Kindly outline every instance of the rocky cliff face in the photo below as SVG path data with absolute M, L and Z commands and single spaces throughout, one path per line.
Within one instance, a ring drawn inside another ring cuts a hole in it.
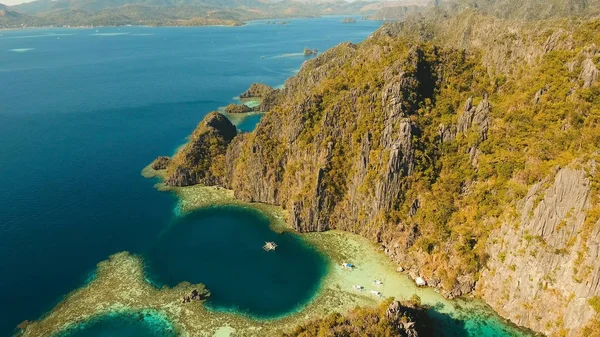
M 549 335 L 558 335 L 565 330 L 571 335 L 589 322 L 597 313 L 590 309 L 589 299 L 600 294 L 600 222 L 590 214 L 592 189 L 590 177 L 596 174 L 596 163 L 592 162 L 581 168 L 575 169 L 569 167 L 558 170 L 554 178 L 550 177 L 532 186 L 518 206 L 518 218 L 496 230 L 490 237 L 488 247 L 490 259 L 478 285 L 484 299 L 498 310 L 503 315 L 519 325 L 528 326 Z
M 252 133 L 237 135 L 222 119 L 212 131 L 202 122 L 186 147 L 167 164 L 167 183 L 180 186 L 196 183 L 215 184 L 231 188 L 239 199 L 280 205 L 290 212 L 290 226 L 299 231 L 321 231 L 335 228 L 358 233 L 374 241 L 413 278 L 421 277 L 447 297 L 467 295 L 476 289 L 497 311 L 516 322 L 543 332 L 575 335 L 597 315 L 591 305 L 598 294 L 598 241 L 600 212 L 593 162 L 600 145 L 600 89 L 596 45 L 600 43 L 597 20 L 547 26 L 542 33 L 531 31 L 542 23 L 515 28 L 513 37 L 503 36 L 497 44 L 506 46 L 484 48 L 477 42 L 503 26 L 497 18 L 482 18 L 481 22 L 495 22 L 493 27 L 470 33 L 457 40 L 449 34 L 443 43 L 435 32 L 450 23 L 421 27 L 397 25 L 386 26 L 360 45 L 344 43 L 305 63 L 299 73 L 287 81 L 284 89 L 269 91 L 264 109 L 268 111 Z

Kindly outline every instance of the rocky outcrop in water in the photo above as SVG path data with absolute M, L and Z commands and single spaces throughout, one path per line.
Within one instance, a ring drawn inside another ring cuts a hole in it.
M 249 88 L 249 89 L 240 95 L 240 98 L 263 98 L 270 94 L 270 93 L 275 90 L 271 87 L 265 84 L 261 83 L 253 83 Z
M 241 114 L 251 112 L 253 111 L 253 109 L 243 104 L 230 104 L 224 108 L 226 113 L 235 114 Z

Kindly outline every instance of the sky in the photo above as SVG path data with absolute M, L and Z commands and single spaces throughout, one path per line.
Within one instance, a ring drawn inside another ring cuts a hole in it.
M 0 3 L 9 6 L 11 6 L 27 2 L 35 1 L 33 0 L 0 0 Z

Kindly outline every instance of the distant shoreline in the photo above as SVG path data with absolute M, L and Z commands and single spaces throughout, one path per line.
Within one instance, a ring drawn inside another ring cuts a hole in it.
M 362 14 L 351 14 L 347 15 L 341 14 L 331 14 L 333 15 L 309 16 L 287 17 L 279 17 L 255 19 L 243 21 L 240 21 L 239 24 L 210 24 L 188 25 L 183 24 L 179 25 L 168 24 L 162 25 L 149 25 L 145 24 L 135 25 L 111 25 L 89 26 L 39 26 L 11 27 L 8 28 L 0 27 L 0 32 L 5 31 L 45 30 L 58 29 L 89 29 L 134 27 L 157 28 L 175 28 L 208 27 L 241 27 L 246 26 L 250 23 L 265 21 L 284 20 L 307 19 L 332 18 L 339 17 L 345 17 L 362 16 Z M 388 22 L 391 20 L 362 19 L 366 21 L 377 21 Z

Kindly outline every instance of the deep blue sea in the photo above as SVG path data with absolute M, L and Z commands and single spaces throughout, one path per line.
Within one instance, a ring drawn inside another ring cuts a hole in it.
M 256 211 L 230 207 L 216 207 L 197 211 L 182 217 L 177 212 L 177 200 L 171 194 L 158 192 L 153 187 L 156 181 L 142 178 L 140 171 L 158 155 L 171 155 L 181 145 L 204 115 L 230 103 L 254 81 L 278 86 L 297 71 L 306 59 L 302 54 L 304 47 L 324 50 L 344 41 L 360 42 L 378 28 L 379 22 L 359 20 L 356 24 L 340 24 L 340 16 L 315 19 L 293 19 L 289 25 L 268 25 L 262 20 L 240 27 L 153 28 L 141 27 L 0 31 L 0 336 L 10 336 L 19 322 L 37 319 L 60 301 L 62 297 L 85 283 L 93 274 L 96 264 L 114 253 L 126 250 L 144 256 L 150 279 L 157 284 L 174 285 L 182 281 L 205 283 L 212 293 L 208 306 L 218 310 L 235 310 L 257 317 L 273 317 L 296 310 L 313 297 L 325 272 L 326 259 L 291 233 L 277 234 L 269 229 L 268 219 Z M 78 326 L 64 335 L 71 337 L 172 337 L 169 325 L 151 315 L 128 314 L 106 316 Z M 439 316 L 436 325 L 444 336 L 511 336 L 495 316 L 483 321 L 486 325 L 466 330 L 469 320 L 443 318 Z M 261 115 L 253 115 L 239 125 L 242 131 L 251 131 Z M 266 254 L 261 248 L 266 240 L 279 243 L 278 254 Z
M 64 295 L 83 284 L 98 263 L 114 253 L 125 250 L 156 257 L 152 264 L 160 281 L 171 284 L 181 281 L 204 282 L 213 288 L 213 306 L 236 307 L 258 314 L 271 315 L 291 309 L 312 297 L 322 271 L 322 262 L 315 252 L 290 237 L 291 251 L 298 253 L 311 275 L 283 290 L 280 278 L 259 277 L 254 285 L 279 301 L 266 306 L 255 298 L 245 296 L 239 304 L 227 292 L 229 286 L 239 286 L 236 282 L 221 281 L 209 273 L 194 274 L 186 271 L 207 268 L 218 262 L 205 257 L 180 270 L 159 260 L 159 253 L 180 236 L 200 232 L 211 234 L 201 238 L 213 246 L 224 245 L 233 237 L 214 235 L 220 231 L 246 230 L 247 234 L 256 236 L 258 250 L 269 235 L 263 219 L 236 213 L 192 214 L 189 218 L 175 219 L 176 200 L 171 194 L 158 192 L 152 187 L 155 182 L 140 176 L 141 169 L 159 155 L 171 155 L 206 113 L 228 104 L 254 81 L 278 86 L 299 69 L 306 57 L 299 55 L 305 47 L 324 50 L 344 41 L 359 42 L 378 28 L 380 22 L 362 21 L 352 25 L 341 24 L 339 17 L 291 20 L 290 25 L 269 25 L 259 21 L 240 27 L 154 28 L 140 27 L 0 31 L 0 301 L 0 336 L 10 335 L 16 325 L 26 319 L 36 319 L 55 305 Z M 295 265 L 276 260 L 245 260 L 248 270 L 266 262 L 283 275 L 297 273 Z M 191 263 L 183 246 L 176 257 L 183 263 Z M 175 221 L 183 222 L 172 234 L 163 230 Z M 248 131 L 259 118 L 255 116 L 242 127 Z M 225 262 L 234 262 L 239 250 Z M 252 225 L 263 226 L 256 234 Z M 235 264 L 220 269 L 236 270 Z M 203 229 L 191 228 L 193 221 Z

